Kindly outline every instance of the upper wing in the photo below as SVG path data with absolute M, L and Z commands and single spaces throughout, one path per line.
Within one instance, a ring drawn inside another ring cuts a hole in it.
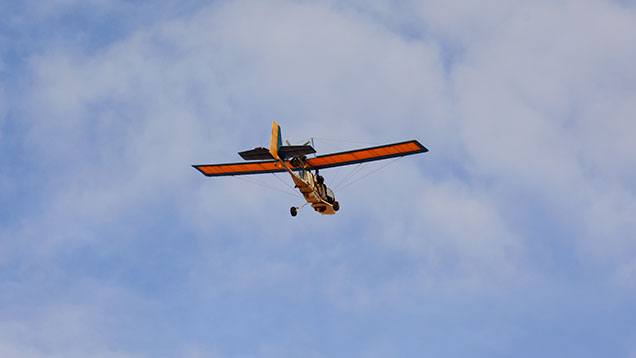
M 328 168 L 366 162 L 391 158 L 426 152 L 429 150 L 415 140 L 397 143 L 367 148 L 360 149 L 344 152 L 330 154 L 306 159 L 307 164 L 316 169 Z
M 196 169 L 206 176 L 226 176 L 239 175 L 256 174 L 280 172 L 286 171 L 275 161 L 260 161 L 258 162 L 236 163 L 205 165 L 191 165 Z

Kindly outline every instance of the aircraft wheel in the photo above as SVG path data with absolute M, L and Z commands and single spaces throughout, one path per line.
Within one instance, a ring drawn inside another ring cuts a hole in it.
M 291 207 L 290 210 L 291 216 L 294 217 L 297 215 L 297 208 L 295 207 Z
M 333 204 L 333 207 L 334 211 L 338 211 L 340 207 L 339 204 L 338 200 L 337 202 L 336 200 Z

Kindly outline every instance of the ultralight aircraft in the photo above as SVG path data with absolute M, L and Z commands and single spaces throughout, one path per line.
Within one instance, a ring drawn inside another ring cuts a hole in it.
M 340 206 L 332 190 L 324 184 L 324 179 L 319 173 L 319 169 L 330 168 L 392 158 L 427 152 L 428 150 L 416 140 L 402 142 L 318 156 L 310 158 L 306 156 L 317 152 L 308 142 L 302 145 L 291 145 L 288 141 L 286 145 L 282 145 L 282 136 L 280 127 L 277 123 L 273 122 L 269 149 L 261 147 L 237 153 L 245 160 L 253 162 L 245 163 L 212 164 L 206 165 L 191 165 L 203 174 L 210 177 L 219 176 L 229 176 L 285 172 L 290 174 L 294 183 L 307 202 L 299 207 L 291 207 L 290 212 L 292 216 L 296 216 L 299 209 L 309 203 L 316 212 L 325 215 L 332 215 L 339 210 Z M 315 169 L 315 174 L 310 173 Z

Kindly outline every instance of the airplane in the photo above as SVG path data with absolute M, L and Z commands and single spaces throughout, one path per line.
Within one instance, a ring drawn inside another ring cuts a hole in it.
M 324 184 L 324 178 L 319 173 L 319 169 L 323 169 L 398 157 L 428 152 L 428 150 L 416 140 L 402 142 L 318 156 L 307 159 L 307 155 L 316 153 L 315 149 L 310 145 L 311 141 L 301 145 L 292 145 L 286 140 L 287 145 L 282 145 L 282 135 L 280 126 L 274 121 L 272 125 L 270 148 L 259 147 L 237 153 L 244 159 L 253 162 L 246 163 L 242 162 L 238 163 L 191 165 L 207 177 L 246 175 L 267 173 L 286 172 L 290 174 L 295 186 L 301 193 L 307 202 L 299 207 L 292 206 L 289 211 L 294 218 L 300 209 L 309 203 L 316 212 L 325 215 L 333 215 L 340 209 L 340 205 L 331 189 Z M 315 169 L 315 174 L 310 173 Z

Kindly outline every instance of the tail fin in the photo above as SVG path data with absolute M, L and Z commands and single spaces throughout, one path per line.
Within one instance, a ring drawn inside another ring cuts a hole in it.
M 272 126 L 272 130 L 269 153 L 276 159 L 279 157 L 278 154 L 278 149 L 281 147 L 282 143 L 282 136 L 280 126 L 275 122 L 273 122 Z

